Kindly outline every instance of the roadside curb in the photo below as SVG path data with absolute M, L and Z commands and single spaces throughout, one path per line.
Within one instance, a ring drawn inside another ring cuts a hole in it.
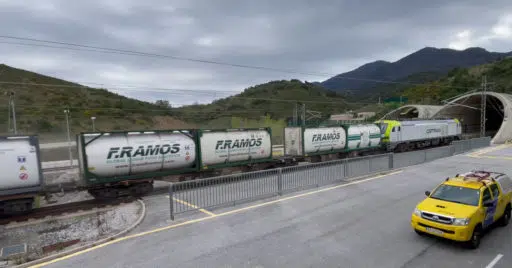
M 24 263 L 13 267 L 18 268 L 32 267 L 31 266 L 47 262 L 56 259 L 90 248 L 107 242 L 115 239 L 123 235 L 137 227 L 146 217 L 146 208 L 145 203 L 141 200 L 137 200 L 142 207 L 142 211 L 141 215 L 138 220 L 126 229 L 118 233 L 111 236 L 91 243 L 80 247 L 75 248 L 65 251 L 52 255 L 48 256 L 29 262 Z

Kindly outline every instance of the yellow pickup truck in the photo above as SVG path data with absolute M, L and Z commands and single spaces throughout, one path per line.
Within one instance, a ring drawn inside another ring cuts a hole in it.
M 411 226 L 418 234 L 422 235 L 426 233 L 451 240 L 463 242 L 471 249 L 478 248 L 483 231 L 499 222 L 502 227 L 508 225 L 511 216 L 512 188 L 512 179 L 503 173 L 484 171 L 474 171 L 464 174 L 458 174 L 454 177 L 448 178 L 435 188 L 432 192 L 426 191 L 427 198 L 418 204 L 411 215 Z

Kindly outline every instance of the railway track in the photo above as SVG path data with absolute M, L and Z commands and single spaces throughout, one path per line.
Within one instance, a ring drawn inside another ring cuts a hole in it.
M 6 225 L 10 223 L 14 223 L 27 222 L 32 220 L 36 220 L 51 216 L 56 216 L 73 213 L 81 211 L 86 211 L 94 209 L 106 207 L 119 205 L 125 203 L 129 203 L 138 199 L 131 197 L 127 197 L 109 201 L 89 200 L 50 206 L 34 209 L 31 213 L 23 215 L 19 215 L 5 216 L 7 215 L 0 216 L 0 225 Z

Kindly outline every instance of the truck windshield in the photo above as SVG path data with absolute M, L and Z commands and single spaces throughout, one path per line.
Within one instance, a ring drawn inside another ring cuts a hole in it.
M 478 206 L 480 198 L 480 192 L 478 189 L 474 189 L 462 187 L 446 185 L 441 185 L 431 194 L 430 198 L 438 199 L 440 200 L 452 202 L 474 206 Z

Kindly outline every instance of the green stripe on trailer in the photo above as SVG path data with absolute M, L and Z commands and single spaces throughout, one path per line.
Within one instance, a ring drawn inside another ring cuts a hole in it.
M 347 140 L 350 141 L 356 140 L 360 140 L 360 135 L 351 135 L 347 137 Z
M 347 137 L 347 140 L 351 141 L 356 140 L 360 140 L 361 135 L 351 135 Z M 372 134 L 371 136 L 370 134 L 370 139 L 374 139 L 379 138 L 382 136 L 379 134 Z

